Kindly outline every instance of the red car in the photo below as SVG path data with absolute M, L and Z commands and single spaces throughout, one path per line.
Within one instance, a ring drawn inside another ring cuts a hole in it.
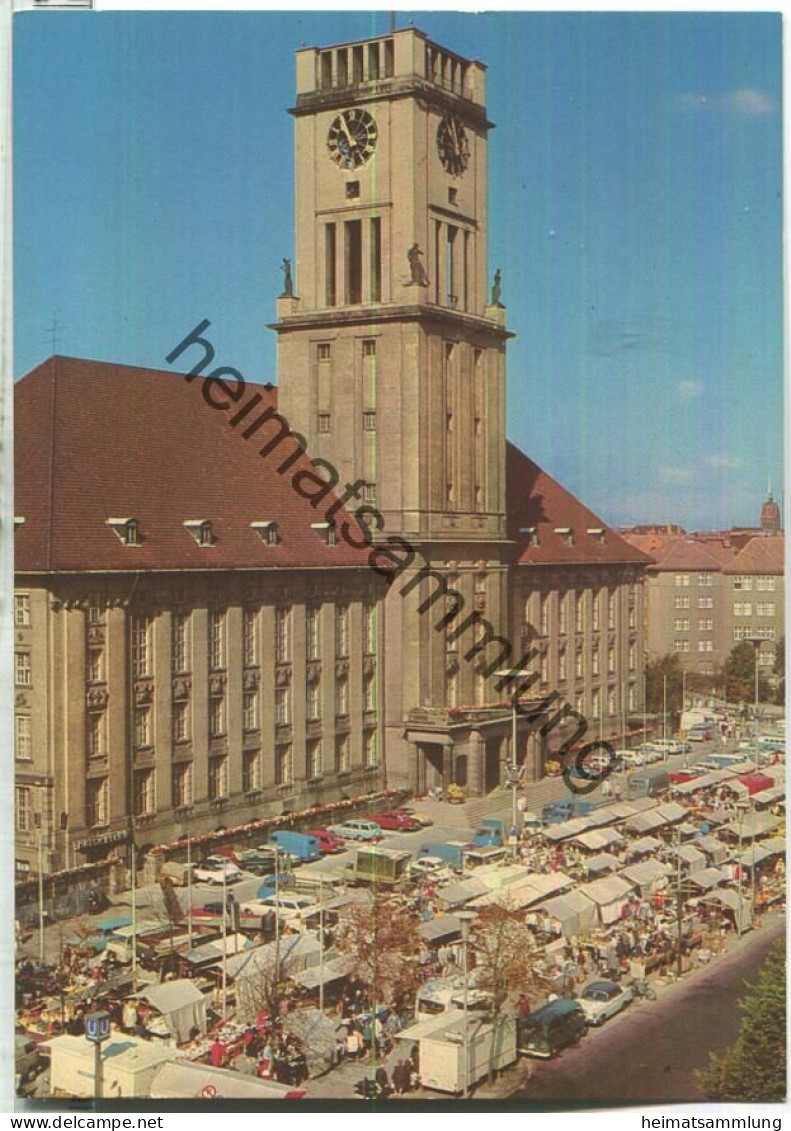
M 372 815 L 370 819 L 384 830 L 403 832 L 419 831 L 422 827 L 420 823 L 413 817 L 402 812 L 394 811 L 390 811 Z
M 314 837 L 318 840 L 320 849 L 323 854 L 337 853 L 345 850 L 345 842 L 336 834 L 325 829 L 315 829 L 307 831 L 306 835 Z

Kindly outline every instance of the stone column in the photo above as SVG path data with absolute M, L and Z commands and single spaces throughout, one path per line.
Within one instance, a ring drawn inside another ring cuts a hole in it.
M 473 731 L 470 737 L 468 760 L 468 794 L 472 796 L 481 796 L 483 792 L 483 786 L 485 774 L 484 760 L 485 756 L 485 744 L 481 733 Z

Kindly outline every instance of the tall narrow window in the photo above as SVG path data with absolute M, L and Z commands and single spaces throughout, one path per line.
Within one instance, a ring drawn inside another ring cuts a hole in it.
M 344 87 L 348 85 L 348 54 L 346 49 L 341 49 L 336 52 L 336 62 L 337 70 L 336 85 L 339 87 Z
M 379 77 L 379 43 L 371 43 L 368 49 L 368 74 L 369 80 L 377 80 Z
M 189 670 L 188 637 L 188 630 L 189 620 L 188 615 L 175 613 L 172 618 L 172 666 L 174 672 L 184 672 Z
M 446 259 L 446 305 L 454 309 L 458 304 L 457 283 L 455 268 L 455 249 L 457 230 L 454 226 L 448 225 L 447 230 Z
M 382 271 L 381 248 L 381 222 L 379 218 L 373 218 L 370 223 L 370 269 L 371 275 L 370 286 L 372 303 L 381 301 L 381 281 Z
M 212 800 L 217 800 L 228 796 L 228 760 L 227 756 L 210 758 L 209 763 L 209 798 Z
M 321 89 L 326 90 L 330 89 L 332 85 L 332 56 L 330 51 L 321 54 L 320 83 Z
M 376 650 L 376 605 L 372 603 L 364 605 L 364 622 L 363 631 L 364 647 L 366 654 L 375 654 Z
M 363 80 L 363 74 L 364 58 L 362 46 L 355 46 L 352 50 L 352 61 L 353 83 L 361 83 Z
M 441 222 L 435 220 L 434 247 L 434 267 L 433 271 L 434 283 L 434 300 L 438 305 L 440 302 L 441 287 L 440 268 L 441 228 Z
M 319 636 L 319 615 L 320 611 L 317 606 L 308 606 L 306 609 L 306 654 L 308 660 L 318 660 L 320 655 Z
M 243 729 L 248 732 L 258 729 L 258 696 L 256 691 L 245 691 L 243 698 Z
M 175 808 L 191 805 L 193 800 L 192 779 L 192 763 L 178 764 L 173 767 L 173 804 Z
M 15 625 L 18 627 L 26 627 L 30 625 L 30 598 L 29 594 L 15 594 L 15 603 L 14 607 L 15 611 Z
M 258 662 L 257 631 L 257 611 L 253 609 L 245 609 L 243 613 L 243 652 L 244 664 L 247 666 L 255 666 Z
M 344 604 L 336 606 L 336 656 L 340 658 L 349 656 L 349 606 Z
M 463 247 L 462 280 L 463 284 L 462 291 L 462 307 L 465 311 L 469 311 L 471 306 L 471 300 L 469 284 L 470 272 L 470 234 L 466 229 L 463 233 Z
M 243 792 L 247 793 L 259 791 L 261 787 L 261 757 L 259 751 L 245 752 L 243 764 L 242 783 Z
M 189 703 L 185 701 L 178 701 L 173 704 L 173 738 L 176 742 L 188 740 L 189 736 Z
M 275 658 L 277 663 L 290 663 L 291 659 L 291 607 L 284 607 L 276 609 L 275 622 Z
M 151 745 L 151 716 L 149 707 L 142 707 L 135 710 L 134 719 L 134 727 L 135 743 L 136 747 L 146 747 Z
M 224 668 L 225 664 L 225 616 L 223 610 L 211 610 L 209 614 L 209 663 L 211 671 Z
M 347 305 L 360 304 L 362 300 L 362 237 L 360 220 L 345 221 L 344 227 L 345 241 L 345 276 L 346 290 L 345 301 Z
M 15 723 L 15 754 L 17 759 L 22 760 L 32 760 L 31 720 L 30 716 L 16 716 Z
M 149 617 L 140 615 L 133 618 L 132 625 L 132 675 L 136 678 L 150 676 L 151 672 L 150 638 L 151 634 L 151 621 Z
M 394 44 L 392 40 L 386 40 L 384 44 L 384 75 L 387 79 L 394 76 Z
M 335 306 L 337 301 L 336 292 L 336 225 L 328 222 L 325 226 L 325 304 L 329 307 Z
M 225 701 L 223 696 L 216 696 L 209 699 L 209 714 L 210 736 L 213 738 L 222 736 L 225 732 Z

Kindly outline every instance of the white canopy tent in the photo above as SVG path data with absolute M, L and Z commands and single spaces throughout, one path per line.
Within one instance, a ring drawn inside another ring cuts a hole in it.
M 654 891 L 666 886 L 668 877 L 672 870 L 669 866 L 655 859 L 650 859 L 632 865 L 622 871 L 620 875 L 633 884 L 644 894 L 648 891 Z
M 147 1003 L 160 1015 L 166 1029 L 180 1045 L 187 1042 L 193 1029 L 197 1029 L 201 1035 L 205 1034 L 207 1026 L 206 1009 L 206 997 L 190 979 L 178 979 L 168 982 L 149 986 L 132 996 Z
M 535 910 L 541 912 L 557 921 L 564 936 L 568 939 L 575 937 L 586 937 L 596 926 L 598 919 L 597 904 L 578 889 L 574 889 L 539 904 Z
M 613 875 L 582 885 L 579 889 L 582 893 L 597 904 L 600 920 L 605 926 L 620 919 L 623 905 L 627 900 L 634 887 L 633 883 L 621 875 Z

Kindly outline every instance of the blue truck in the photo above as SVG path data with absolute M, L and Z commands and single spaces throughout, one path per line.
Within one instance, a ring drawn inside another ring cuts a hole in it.
M 483 819 L 480 824 L 473 837 L 472 844 L 477 847 L 490 846 L 494 846 L 501 847 L 505 842 L 505 837 L 506 831 L 504 821 L 497 819 Z
M 585 816 L 593 810 L 594 806 L 591 802 L 575 798 L 551 802 L 543 806 L 541 813 L 542 824 L 561 824 L 575 817 Z
M 316 837 L 292 831 L 280 830 L 270 834 L 268 846 L 275 846 L 283 853 L 302 863 L 310 862 L 321 859 L 322 854 L 320 843 Z
M 418 858 L 429 857 L 439 858 L 447 865 L 456 871 L 462 871 L 464 867 L 464 857 L 469 845 L 465 842 L 450 842 L 440 843 L 436 842 L 422 845 L 418 851 Z

